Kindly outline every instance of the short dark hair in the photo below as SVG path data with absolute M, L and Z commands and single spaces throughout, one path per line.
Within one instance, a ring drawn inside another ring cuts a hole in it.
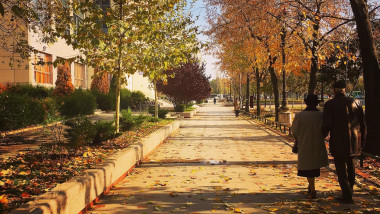
M 337 88 L 341 89 L 346 88 L 346 82 L 343 80 L 339 80 L 335 82 L 332 86 L 333 88 Z
M 314 107 L 317 106 L 320 101 L 318 100 L 318 96 L 314 94 L 308 94 L 304 100 L 307 105 L 310 106 Z

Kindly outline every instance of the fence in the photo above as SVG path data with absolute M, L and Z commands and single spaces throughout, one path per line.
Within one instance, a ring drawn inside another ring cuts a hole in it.
M 273 121 L 261 116 L 253 115 L 255 114 L 250 114 L 251 119 L 252 118 L 260 121 L 267 125 L 269 125 L 276 129 L 279 129 L 282 133 L 290 135 L 292 135 L 291 131 L 291 127 L 288 125 Z

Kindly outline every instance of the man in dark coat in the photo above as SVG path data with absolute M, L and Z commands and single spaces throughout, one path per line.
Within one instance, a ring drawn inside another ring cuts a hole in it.
M 339 183 L 342 191 L 342 197 L 338 199 L 344 203 L 353 203 L 352 197 L 355 180 L 355 174 L 354 157 L 360 155 L 366 134 L 366 127 L 364 119 L 364 113 L 359 101 L 346 96 L 345 93 L 345 89 L 346 85 L 344 81 L 340 80 L 333 84 L 334 98 L 325 103 L 323 114 L 323 133 L 325 137 L 330 133 L 329 145 L 330 151 L 333 156 Z

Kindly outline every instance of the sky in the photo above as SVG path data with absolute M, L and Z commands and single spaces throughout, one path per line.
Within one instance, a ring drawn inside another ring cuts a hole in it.
M 200 31 L 204 29 L 208 26 L 206 19 L 206 12 L 205 3 L 201 0 L 197 0 L 194 6 L 191 10 L 191 11 L 194 16 L 194 17 L 199 16 L 198 20 L 195 23 L 199 28 Z M 211 55 L 207 54 L 203 52 L 201 55 L 203 60 L 206 64 L 206 74 L 207 76 L 211 76 L 211 80 L 216 78 L 216 72 L 219 72 L 218 66 L 214 64 L 218 61 Z M 199 36 L 198 34 L 198 39 L 204 42 L 208 42 L 208 38 L 206 35 L 200 34 Z M 192 0 L 187 0 L 190 1 Z

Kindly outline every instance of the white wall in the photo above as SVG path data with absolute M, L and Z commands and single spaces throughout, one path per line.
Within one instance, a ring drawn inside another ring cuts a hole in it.
M 148 78 L 143 76 L 141 72 L 136 72 L 132 77 L 132 91 L 142 91 L 145 95 L 147 97 L 151 99 L 154 99 L 154 90 Z

